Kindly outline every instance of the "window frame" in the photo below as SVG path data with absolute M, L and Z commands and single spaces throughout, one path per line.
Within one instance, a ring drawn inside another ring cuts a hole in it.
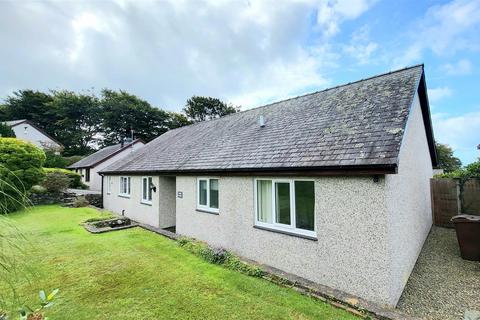
M 120 176 L 119 179 L 119 194 L 117 194 L 121 197 L 130 198 L 131 194 L 131 177 L 129 176 Z M 123 183 L 123 179 L 126 179 L 127 183 L 127 188 L 125 188 L 127 192 L 128 193 L 124 193 L 122 189 Z
M 220 179 L 217 177 L 197 177 L 196 188 L 196 207 L 197 211 L 200 211 L 210 213 L 218 214 L 219 212 L 220 204 Z M 217 180 L 218 186 L 218 206 L 219 208 L 211 208 L 210 205 L 210 180 Z M 206 181 L 206 186 L 207 186 L 206 190 L 207 192 L 206 196 L 207 204 L 205 205 L 201 205 L 200 202 L 200 181 Z
M 309 230 L 296 228 L 296 216 L 295 193 L 295 181 L 308 181 L 314 183 L 314 203 L 315 205 L 315 180 L 306 178 L 293 179 L 277 178 L 267 178 L 259 177 L 254 179 L 254 209 L 255 213 L 254 221 L 254 225 L 266 229 L 287 233 L 295 234 L 303 236 L 317 238 L 316 211 L 314 206 L 314 223 L 313 230 Z M 276 222 L 276 212 L 277 206 L 276 201 L 276 183 L 289 183 L 290 199 L 290 225 Z M 272 196 L 271 201 L 272 213 L 272 223 L 259 221 L 258 198 L 258 181 L 266 181 L 271 181 L 272 185 Z
M 85 182 L 90 182 L 90 168 L 85 168 Z
M 147 204 L 150 205 L 152 204 L 153 196 L 152 186 L 153 184 L 153 176 L 142 176 L 141 183 L 141 201 L 139 201 L 143 204 Z M 144 198 L 144 191 L 145 193 L 144 186 L 144 182 L 145 178 L 147 181 L 147 189 L 145 195 L 146 193 L 147 198 L 146 198 Z M 150 199 L 147 199 L 149 198 L 150 196 Z

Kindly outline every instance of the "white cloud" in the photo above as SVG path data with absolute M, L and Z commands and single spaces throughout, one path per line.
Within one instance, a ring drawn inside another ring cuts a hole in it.
M 441 5 L 435 5 L 429 8 L 423 18 L 415 23 L 411 32 L 411 43 L 393 63 L 397 66 L 404 66 L 416 62 L 421 58 L 424 51 L 429 50 L 438 55 L 451 55 L 463 50 L 480 51 L 480 38 L 478 35 L 480 32 L 480 1 L 476 0 L 455 0 Z
M 3 45 L 0 51 L 0 61 L 4 62 L 0 79 L 0 98 L 12 93 L 11 89 L 29 88 L 43 90 L 50 88 L 78 90 L 94 87 L 101 88 L 123 89 L 140 96 L 158 106 L 172 110 L 179 110 L 191 95 L 207 95 L 242 104 L 244 108 L 323 87 L 329 82 L 324 73 L 334 67 L 339 56 L 332 52 L 328 37 L 318 37 L 306 46 L 305 39 L 312 36 L 312 29 L 329 25 L 337 31 L 343 21 L 356 18 L 366 11 L 373 2 L 369 0 L 356 0 L 346 5 L 344 1 L 279 1 L 139 1 L 117 0 L 118 1 L 72 2 L 45 1 L 39 2 L 0 2 L 0 37 Z M 312 24 L 311 17 L 318 9 L 319 21 Z M 366 46 L 362 54 L 367 57 L 373 48 Z
M 319 27 L 325 36 L 329 37 L 338 33 L 340 29 L 340 25 L 343 21 L 357 18 L 371 7 L 377 0 L 351 0 L 347 1 L 341 0 L 322 0 L 318 6 L 317 21 Z
M 360 64 L 366 64 L 371 62 L 371 56 L 378 48 L 378 44 L 370 40 L 369 33 L 369 29 L 366 25 L 354 31 L 352 35 L 349 44 L 343 47 L 343 51 L 356 60 Z
M 472 63 L 468 60 L 466 59 L 462 59 L 457 62 L 453 64 L 447 64 L 443 65 L 441 69 L 449 75 L 466 75 L 471 73 L 473 68 L 473 67 Z
M 451 116 L 445 113 L 432 115 L 432 119 L 436 141 L 449 144 L 454 150 L 456 155 L 462 158 L 466 164 L 475 161 L 477 157 L 479 157 L 478 151 L 476 148 L 480 141 L 480 131 L 477 129 L 480 128 L 480 111 L 478 111 L 456 116 Z
M 436 88 L 428 89 L 428 93 L 429 101 L 433 103 L 436 102 L 437 102 L 446 97 L 450 97 L 452 94 L 452 90 L 448 87 L 440 87 Z

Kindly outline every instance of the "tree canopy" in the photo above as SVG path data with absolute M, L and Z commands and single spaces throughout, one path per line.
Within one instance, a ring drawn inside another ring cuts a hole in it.
M 223 102 L 217 98 L 197 96 L 194 96 L 187 100 L 186 105 L 183 110 L 186 115 L 188 119 L 194 122 L 198 122 L 218 118 L 229 114 L 238 112 L 240 108 L 227 103 Z
M 444 170 L 444 172 L 449 173 L 447 172 L 452 172 L 460 168 L 461 168 L 462 164 L 459 158 L 455 157 L 452 148 L 445 144 L 437 143 L 436 144 L 437 155 L 438 161 L 438 168 L 440 168 Z
M 15 137 L 15 133 L 14 132 L 11 128 L 11 127 L 6 124 L 7 123 L 1 122 L 0 123 L 0 137 Z

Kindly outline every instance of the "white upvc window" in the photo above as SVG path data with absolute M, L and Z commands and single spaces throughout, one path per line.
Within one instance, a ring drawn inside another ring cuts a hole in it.
M 106 192 L 107 194 L 111 194 L 112 182 L 112 176 L 106 176 Z
M 142 177 L 142 198 L 141 202 L 147 204 L 151 204 L 152 202 L 152 196 L 153 182 L 153 178 L 151 177 Z
M 219 212 L 219 178 L 202 178 L 197 178 L 197 209 L 209 212 L 215 213 Z
M 120 186 L 119 192 L 119 196 L 128 197 L 130 197 L 131 187 L 131 177 L 129 177 L 121 176 L 120 179 L 119 188 Z
M 255 208 L 255 225 L 261 227 L 312 237 L 316 237 L 315 220 L 315 189 L 313 180 L 298 179 L 266 179 L 260 178 L 254 180 Z

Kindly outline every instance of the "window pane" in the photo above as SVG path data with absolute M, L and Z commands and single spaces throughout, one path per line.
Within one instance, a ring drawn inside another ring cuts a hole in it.
M 142 198 L 143 200 L 147 200 L 147 178 L 142 178 Z
M 199 180 L 199 204 L 202 205 L 206 206 L 207 204 L 207 181 L 205 180 Z
M 210 208 L 214 208 L 218 209 L 219 198 L 218 183 L 218 179 L 210 179 Z
M 314 231 L 314 221 L 315 217 L 314 210 L 315 195 L 314 188 L 314 181 L 295 181 L 295 198 L 296 220 L 296 228 Z
M 128 177 L 127 180 L 127 191 L 128 189 L 127 194 L 130 194 L 130 177 Z
M 268 223 L 272 223 L 272 182 L 268 180 L 257 180 L 257 203 L 258 221 Z
M 148 192 L 148 200 L 151 201 L 152 199 L 152 186 L 153 184 L 152 177 L 149 177 L 148 180 L 147 188 Z
M 275 183 L 276 209 L 276 223 L 286 224 L 291 225 L 290 212 L 290 183 Z

